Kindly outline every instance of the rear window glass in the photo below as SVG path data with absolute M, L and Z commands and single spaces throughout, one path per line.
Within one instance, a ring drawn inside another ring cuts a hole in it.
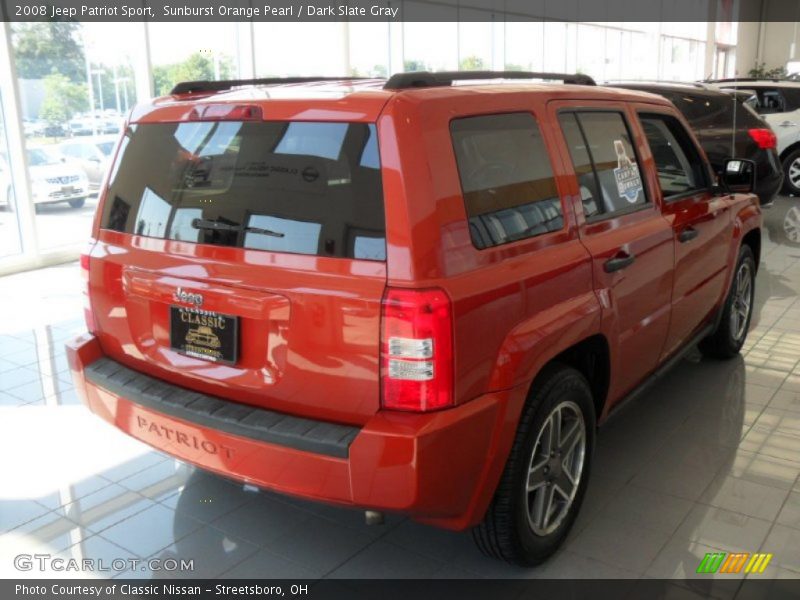
M 451 132 L 473 244 L 479 249 L 511 242 L 562 229 L 563 217 L 561 205 L 548 155 L 538 125 L 529 112 L 455 119 L 451 124 Z
M 724 123 L 725 118 L 732 119 L 731 115 L 733 104 L 733 99 L 726 95 L 698 94 L 674 94 L 669 98 L 693 126 L 703 125 L 709 126 L 713 123 Z
M 197 243 L 301 254 L 385 261 L 385 218 L 376 130 L 373 124 L 334 122 L 281 122 L 195 121 L 164 124 L 142 124 L 131 127 L 121 145 L 120 156 L 114 167 L 102 219 L 103 228 L 132 234 Z

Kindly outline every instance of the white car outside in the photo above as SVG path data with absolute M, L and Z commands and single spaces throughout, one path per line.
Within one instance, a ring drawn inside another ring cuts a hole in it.
M 58 148 L 63 155 L 79 164 L 88 177 L 90 191 L 97 191 L 110 165 L 111 154 L 119 136 L 112 135 L 110 136 L 100 136 L 84 138 L 75 138 L 62 142 Z
M 87 176 L 78 164 L 67 159 L 53 150 L 45 147 L 35 147 L 27 149 L 27 154 L 33 200 L 35 205 L 49 204 L 67 202 L 74 208 L 79 208 L 83 206 L 89 191 L 89 184 Z

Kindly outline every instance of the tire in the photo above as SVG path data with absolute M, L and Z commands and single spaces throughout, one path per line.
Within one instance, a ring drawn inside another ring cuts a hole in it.
M 585 377 L 575 369 L 556 363 L 547 367 L 535 381 L 522 415 L 511 451 L 491 504 L 482 522 L 472 529 L 473 538 L 481 551 L 488 556 L 522 566 L 533 566 L 541 563 L 556 551 L 569 533 L 584 497 L 590 469 L 594 440 L 596 418 L 591 390 Z M 568 447 L 573 427 L 582 427 L 583 441 L 559 455 L 546 460 L 542 454 L 553 428 L 551 418 L 556 410 L 562 415 L 560 429 L 567 439 L 562 441 L 562 449 Z M 541 502 L 546 502 L 548 494 L 562 504 L 555 508 L 549 523 L 542 520 Z M 574 480 L 570 500 L 557 492 Z M 526 492 L 530 473 L 536 477 L 536 488 Z
M 784 193 L 800 196 L 800 149 L 796 149 L 787 155 L 782 164 L 785 175 L 783 189 Z
M 746 339 L 752 315 L 754 300 L 756 267 L 753 253 L 750 247 L 743 244 L 740 249 L 736 267 L 730 289 L 726 298 L 721 319 L 715 331 L 699 343 L 698 347 L 702 354 L 708 357 L 722 359 L 731 359 L 739 353 Z
M 80 198 L 69 200 L 68 202 L 71 207 L 77 209 L 82 208 L 85 204 L 86 200 L 85 196 L 84 198 Z

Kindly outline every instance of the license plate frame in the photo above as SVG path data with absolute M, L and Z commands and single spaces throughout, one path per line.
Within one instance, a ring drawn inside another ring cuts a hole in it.
M 230 315 L 177 305 L 169 305 L 169 323 L 170 349 L 183 355 L 214 363 L 233 365 L 238 361 L 240 320 L 238 316 Z

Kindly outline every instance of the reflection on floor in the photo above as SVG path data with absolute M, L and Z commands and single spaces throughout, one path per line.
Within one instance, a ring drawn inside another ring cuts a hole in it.
M 744 575 L 696 575 L 696 569 L 706 552 L 768 552 L 775 555 L 761 578 L 800 578 L 800 244 L 784 221 L 796 201 L 782 198 L 766 216 L 768 226 L 757 290 L 757 309 L 743 357 L 729 362 L 704 361 L 693 355 L 600 431 L 593 475 L 582 513 L 563 550 L 544 566 L 526 571 L 484 558 L 474 547 L 468 533 L 444 532 L 392 515 L 383 526 L 365 527 L 361 512 L 324 506 L 251 489 L 190 468 L 147 448 L 94 418 L 78 403 L 67 371 L 62 342 L 82 330 L 79 271 L 75 264 L 0 279 L 0 477 L 0 576 L 42 576 L 39 564 L 26 573 L 15 570 L 13 557 L 45 551 L 59 557 L 103 559 L 106 569 L 97 576 L 152 577 L 158 564 L 130 568 L 129 558 L 192 559 L 194 569 L 171 572 L 168 576 L 214 577 L 624 577 L 688 578 L 680 583 L 700 593 L 729 598 L 738 592 Z M 87 576 L 50 569 L 49 574 Z

